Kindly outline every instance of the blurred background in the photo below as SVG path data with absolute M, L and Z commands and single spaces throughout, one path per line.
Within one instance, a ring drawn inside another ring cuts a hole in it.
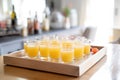
M 84 29 L 85 28 L 89 26 L 92 27 L 97 27 L 97 31 L 95 34 L 95 41 L 98 42 L 102 43 L 106 43 L 117 40 L 120 36 L 118 35 L 120 34 L 119 30 L 120 26 L 119 19 L 120 14 L 119 11 L 120 6 L 118 5 L 120 2 L 120 0 L 0 0 L 0 36 L 5 36 L 8 34 L 9 36 L 11 32 L 11 35 L 16 33 L 24 36 L 27 36 L 31 34 L 37 34 L 40 32 L 45 31 L 49 31 L 52 29 L 68 29 L 74 27 L 79 27 Z M 15 24 L 12 24 L 12 20 L 11 15 L 16 16 L 16 19 L 14 16 Z M 34 23 L 38 25 L 37 26 L 35 25 L 34 24 Z M 13 8 L 14 5 L 14 10 Z M 34 26 L 34 30 L 33 28 Z

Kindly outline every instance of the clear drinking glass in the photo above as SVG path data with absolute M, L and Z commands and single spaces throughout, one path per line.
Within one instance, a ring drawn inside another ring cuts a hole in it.
M 62 42 L 61 51 L 61 61 L 65 63 L 72 63 L 74 60 L 74 46 L 73 41 L 72 41 L 68 39 L 64 39 Z
M 33 58 L 37 58 L 38 56 L 39 51 L 39 47 L 37 43 L 35 42 L 37 41 L 29 41 L 27 45 L 27 53 L 28 57 Z
M 83 41 L 79 38 L 77 38 L 74 42 L 74 59 L 77 60 L 81 59 L 84 55 L 84 46 Z
M 46 37 L 44 37 L 40 40 L 39 45 L 40 57 L 42 60 L 48 60 L 49 58 L 49 39 L 46 35 Z
M 27 47 L 29 40 L 24 40 L 23 45 L 24 50 L 23 55 L 26 56 L 27 56 L 28 52 Z
M 89 55 L 90 53 L 91 44 L 90 46 L 91 41 L 87 39 L 84 41 L 84 53 L 85 55 Z
M 57 36 L 53 36 L 50 38 L 49 51 L 49 56 L 52 62 L 53 61 L 57 61 L 57 63 L 60 59 L 60 41 L 59 41 Z

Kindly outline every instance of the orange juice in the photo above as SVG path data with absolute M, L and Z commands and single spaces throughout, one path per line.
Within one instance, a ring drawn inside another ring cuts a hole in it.
M 71 50 L 64 50 L 62 51 L 61 52 L 61 58 L 63 62 L 68 62 L 68 63 L 73 61 L 74 57 L 74 49 L 73 51 Z
M 85 44 L 84 47 L 84 54 L 90 54 L 90 47 L 92 47 L 88 44 Z
M 49 55 L 49 49 L 47 45 L 40 45 L 40 56 L 43 57 L 48 57 Z
M 55 47 L 51 47 L 49 48 L 50 58 L 55 59 L 59 59 L 60 57 L 60 47 L 56 46 Z
M 53 39 L 52 41 L 51 39 L 49 50 L 49 55 L 51 59 L 54 59 L 59 60 L 60 56 L 60 43 L 57 39 Z
M 37 45 L 28 45 L 27 52 L 28 50 L 28 56 L 32 58 L 37 57 L 38 56 L 39 48 Z
M 39 47 L 40 55 L 41 59 L 48 59 L 49 55 L 49 45 L 48 41 L 49 41 L 48 37 L 44 36 L 42 39 L 42 40 L 39 41 Z
M 79 59 L 83 57 L 84 53 L 84 47 L 82 46 L 76 46 L 74 49 L 74 57 L 75 59 Z
M 64 40 L 66 41 L 62 41 L 62 45 L 61 54 L 61 60 L 66 63 L 72 62 L 74 58 L 74 54 L 73 43 L 71 40 Z

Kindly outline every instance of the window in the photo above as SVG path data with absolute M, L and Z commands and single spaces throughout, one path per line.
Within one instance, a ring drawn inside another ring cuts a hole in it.
M 85 26 L 94 26 L 98 28 L 97 32 L 96 41 L 103 42 L 104 42 L 108 41 L 108 37 L 111 33 L 110 29 L 113 27 L 113 22 L 114 8 L 114 0 L 88 0 L 87 7 L 86 15 Z
M 18 24 L 24 24 L 25 23 L 27 18 L 29 17 L 33 18 L 35 16 L 35 12 L 37 12 L 39 21 L 41 22 L 42 20 L 43 12 L 45 8 L 46 4 L 45 5 L 45 0 L 12 0 L 12 4 L 15 6 L 15 10 L 17 15 L 18 20 L 19 18 Z

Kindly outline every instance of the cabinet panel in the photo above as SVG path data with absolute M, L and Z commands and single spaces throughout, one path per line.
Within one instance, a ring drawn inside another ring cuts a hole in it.
M 2 54 L 1 51 L 1 46 L 0 49 L 0 56 Z
M 13 42 L 2 46 L 1 49 L 1 55 L 2 55 L 15 51 L 19 50 L 23 48 L 23 44 L 22 41 L 17 41 L 19 42 Z

